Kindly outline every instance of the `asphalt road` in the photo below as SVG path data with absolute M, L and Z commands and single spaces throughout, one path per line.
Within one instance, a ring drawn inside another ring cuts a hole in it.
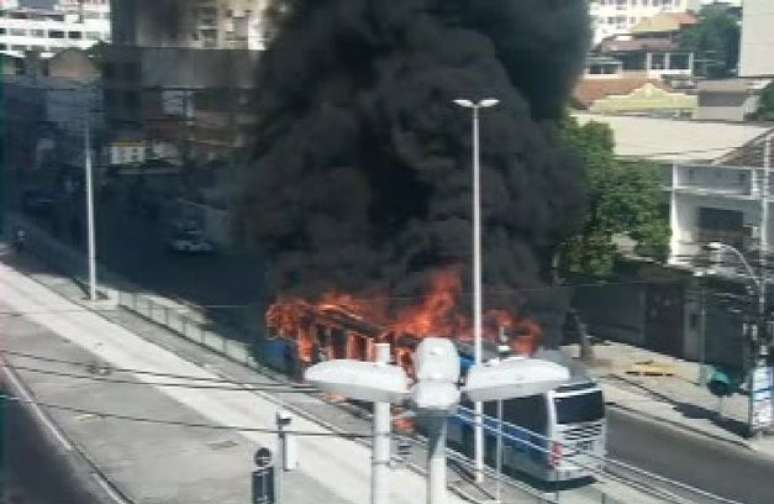
M 750 504 L 771 504 L 774 500 L 774 459 L 757 454 L 750 450 L 680 430 L 611 408 L 608 413 L 609 434 L 608 449 L 611 457 L 726 498 Z

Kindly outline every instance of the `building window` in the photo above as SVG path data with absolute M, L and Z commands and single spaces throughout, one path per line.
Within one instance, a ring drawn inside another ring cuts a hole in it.
M 139 64 L 135 62 L 136 63 L 127 63 L 123 65 L 123 69 L 124 77 L 127 80 L 134 81 L 139 79 L 140 75 L 140 68 Z
M 629 22 L 631 25 L 635 25 L 637 21 L 637 18 L 635 17 L 631 17 L 629 18 Z
M 13 51 L 23 52 L 27 50 L 27 46 L 23 45 L 11 45 L 10 48 Z
M 133 91 L 129 91 L 124 94 L 124 104 L 127 109 L 134 110 L 138 109 L 140 104 L 138 93 Z
M 71 40 L 81 40 L 83 37 L 83 33 L 78 31 L 72 31 L 68 32 L 68 38 Z
M 672 54 L 670 60 L 670 68 L 678 70 L 690 70 L 690 58 L 688 54 Z
M 101 35 L 100 32 L 86 32 L 86 39 L 91 40 L 99 40 Z
M 0 28 L 0 35 L 6 35 L 6 28 Z
M 0 50 L 7 50 L 7 44 L 1 43 L 0 44 Z
M 65 32 L 60 30 L 49 30 L 48 35 L 49 38 L 56 39 L 64 39 L 65 37 Z
M 41 52 L 45 52 L 46 48 L 45 46 L 37 45 L 33 45 L 32 47 L 31 45 L 31 50 L 34 51 Z
M 12 36 L 27 36 L 27 30 L 23 29 L 15 28 L 11 28 L 8 33 Z
M 651 63 L 651 70 L 665 70 L 665 54 L 652 54 Z
M 717 208 L 699 207 L 698 232 L 698 238 L 701 243 L 718 242 L 725 243 L 738 248 L 743 248 L 744 238 L 743 213 L 739 211 L 726 210 Z
M 45 30 L 37 29 L 31 29 L 29 34 L 33 37 L 41 38 L 45 38 L 46 34 Z

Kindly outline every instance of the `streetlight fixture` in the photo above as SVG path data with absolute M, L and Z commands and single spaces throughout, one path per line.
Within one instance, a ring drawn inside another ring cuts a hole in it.
M 427 423 L 429 443 L 427 465 L 428 469 L 427 504 L 445 504 L 447 500 L 446 461 L 446 437 L 448 417 L 455 411 L 463 393 L 472 401 L 503 400 L 544 393 L 568 381 L 570 377 L 568 369 L 550 361 L 515 357 L 472 366 L 468 373 L 465 387 L 459 389 L 460 365 L 458 352 L 452 341 L 445 338 L 429 337 L 422 340 L 413 354 L 417 380 L 409 388 L 409 380 L 402 367 L 387 364 L 389 345 L 377 344 L 377 362 L 373 363 L 350 360 L 336 360 L 316 364 L 305 371 L 305 379 L 322 390 L 355 399 L 379 403 L 408 403 Z M 374 409 L 374 435 L 371 503 L 376 504 L 387 504 L 389 495 L 387 480 L 389 463 L 389 404 L 386 408 Z
M 499 104 L 499 100 L 495 98 L 487 98 L 475 103 L 468 99 L 455 99 L 454 103 L 458 106 L 473 110 L 473 222 L 473 279 L 474 301 L 473 305 L 474 325 L 474 364 L 482 364 L 482 309 L 481 222 L 480 183 L 480 144 L 479 123 L 480 109 L 490 108 Z M 475 478 L 477 482 L 482 482 L 484 474 L 484 461 L 483 412 L 483 404 L 477 401 L 474 405 L 474 446 Z
M 752 267 L 741 252 L 733 246 L 719 242 L 711 242 L 704 245 L 705 249 L 714 252 L 728 251 L 735 255 L 743 265 L 749 278 L 756 287 L 758 304 L 757 323 L 753 326 L 755 330 L 751 338 L 753 345 L 753 366 L 748 379 L 749 396 L 748 425 L 750 435 L 753 436 L 772 423 L 771 400 L 766 391 L 764 405 L 760 408 L 756 408 L 756 390 L 760 387 L 768 390 L 772 385 L 772 378 L 767 366 L 768 348 L 768 335 L 765 312 L 766 308 L 766 274 L 765 267 L 761 268 L 760 275 L 756 275 Z

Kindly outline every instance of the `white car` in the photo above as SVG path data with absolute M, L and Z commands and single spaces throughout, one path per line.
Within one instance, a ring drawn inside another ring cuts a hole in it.
M 189 237 L 175 238 L 169 244 L 169 246 L 172 251 L 181 253 L 198 254 L 207 254 L 215 252 L 215 246 L 210 242 L 202 238 Z

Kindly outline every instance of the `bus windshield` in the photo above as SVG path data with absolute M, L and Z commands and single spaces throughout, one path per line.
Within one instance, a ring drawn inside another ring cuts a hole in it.
M 564 397 L 556 397 L 554 401 L 555 402 L 557 423 L 561 424 L 565 424 L 594 421 L 604 418 L 604 400 L 601 390 L 586 394 L 581 394 Z

